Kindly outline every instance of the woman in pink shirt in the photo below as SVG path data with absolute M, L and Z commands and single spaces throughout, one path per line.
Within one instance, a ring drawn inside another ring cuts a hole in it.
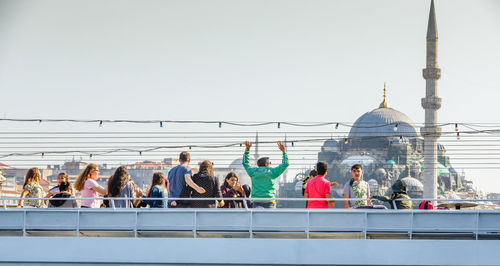
M 99 170 L 97 165 L 91 163 L 83 170 L 76 180 L 74 185 L 76 190 L 81 192 L 81 198 L 97 198 L 98 194 L 105 195 L 107 194 L 107 190 L 99 185 L 95 180 L 98 178 Z M 81 208 L 100 208 L 100 200 L 94 199 L 81 199 Z

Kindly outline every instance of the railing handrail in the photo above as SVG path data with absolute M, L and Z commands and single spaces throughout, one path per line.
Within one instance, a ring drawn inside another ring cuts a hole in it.
M 31 198 L 25 197 L 24 198 L 18 197 L 0 197 L 0 200 L 59 200 L 63 199 L 70 200 L 68 199 L 77 200 L 92 200 L 90 199 L 105 200 L 111 199 L 118 200 L 189 200 L 240 200 L 263 201 L 333 201 L 345 201 L 354 200 L 359 201 L 378 200 L 374 198 L 257 198 L 235 197 L 192 198 L 172 197 L 159 198 L 139 197 L 83 197 L 61 198 L 45 198 L 35 197 Z M 411 198 L 407 199 L 392 199 L 398 201 L 448 201 L 461 202 L 465 201 L 474 202 L 500 202 L 500 199 L 459 199 L 437 198 L 439 199 L 431 198 Z

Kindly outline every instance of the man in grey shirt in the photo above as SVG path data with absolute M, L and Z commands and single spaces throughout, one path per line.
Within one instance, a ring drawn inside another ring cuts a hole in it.
M 370 191 L 369 184 L 362 179 L 363 173 L 363 168 L 361 164 L 356 164 L 351 167 L 351 174 L 352 178 L 345 184 L 343 192 L 343 197 L 347 198 L 370 199 Z M 363 206 L 367 206 L 372 204 L 370 200 L 350 200 L 348 201 L 344 201 L 344 208 L 349 209 Z

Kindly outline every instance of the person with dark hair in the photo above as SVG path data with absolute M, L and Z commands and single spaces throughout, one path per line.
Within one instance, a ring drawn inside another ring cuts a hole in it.
M 302 195 L 304 196 L 305 191 L 307 183 L 307 182 L 317 176 L 318 174 L 316 169 L 312 169 L 309 173 L 310 174 L 303 179 L 302 190 Z
M 57 183 L 58 185 L 50 189 L 46 196 L 48 198 L 50 198 L 56 194 L 60 192 L 59 187 L 59 185 L 63 182 L 69 182 L 69 177 L 66 173 L 62 172 L 57 175 Z M 69 188 L 69 192 L 72 194 L 74 194 L 74 192 L 72 187 L 70 184 Z
M 249 154 L 252 143 L 248 141 L 245 141 L 246 150 L 244 152 L 242 164 L 252 181 L 252 187 L 253 187 L 251 196 L 254 198 L 275 198 L 276 194 L 276 190 L 275 186 L 276 180 L 287 168 L 289 164 L 288 158 L 285 146 L 280 140 L 277 145 L 282 153 L 282 163 L 278 166 L 274 168 L 271 167 L 271 163 L 268 156 L 258 159 L 257 164 L 258 167 L 250 167 L 249 160 Z M 271 200 L 269 201 L 254 201 L 253 203 L 254 207 L 261 208 L 276 208 L 276 202 Z
M 204 189 L 204 193 L 198 193 L 193 187 L 188 187 L 188 195 L 192 198 L 222 198 L 221 192 L 218 179 L 214 175 L 213 167 L 213 163 L 207 160 L 205 160 L 200 164 L 198 174 L 193 175 L 192 179 L 195 184 L 200 187 Z M 192 208 L 215 208 L 218 200 L 200 200 L 196 201 L 192 200 L 190 206 Z M 224 201 L 222 200 L 218 202 L 218 207 L 224 207 Z
M 110 207 L 113 207 L 113 202 L 115 208 L 131 208 L 136 206 L 141 201 L 133 199 L 137 197 L 142 197 L 142 191 L 139 189 L 137 187 L 130 177 L 126 166 L 119 166 L 115 171 L 113 175 L 109 178 L 108 183 L 107 189 L 108 193 L 108 197 L 130 198 L 130 200 L 123 199 L 111 200 L 110 198 L 109 203 Z
M 374 196 L 371 198 L 375 199 L 389 203 L 392 209 L 412 209 L 412 201 L 410 200 L 397 200 L 400 199 L 410 199 L 409 195 L 407 193 L 407 184 L 402 180 L 396 180 L 394 184 L 392 186 L 392 192 L 393 192 L 390 197 L 386 196 Z
M 48 207 L 51 208 L 79 208 L 79 205 L 70 191 L 71 186 L 69 182 L 64 181 L 60 183 L 59 182 L 58 190 L 59 188 L 59 192 L 54 195 L 49 201 Z
M 325 178 L 327 174 L 328 166 L 329 165 L 325 162 L 322 161 L 317 163 L 316 167 L 317 169 L 317 176 L 311 179 L 307 184 L 304 195 L 304 198 L 331 198 L 331 186 L 335 186 L 339 184 L 336 182 L 330 182 Z M 316 201 L 310 200 L 307 204 L 307 208 L 328 208 L 328 201 Z
M 194 189 L 197 193 L 201 194 L 205 193 L 204 189 L 195 184 L 192 179 L 192 172 L 189 166 L 190 161 L 191 161 L 189 152 L 181 152 L 179 156 L 179 165 L 171 169 L 168 173 L 168 178 L 170 197 L 173 198 L 180 198 L 186 195 L 188 186 Z M 189 202 L 175 201 L 169 201 L 169 207 L 188 207 Z
M 221 189 L 222 197 L 225 198 L 232 198 L 224 201 L 225 203 L 224 208 L 241 208 L 244 201 L 238 200 L 233 200 L 236 198 L 246 198 L 246 194 L 244 189 L 242 185 L 238 183 L 239 177 L 235 172 L 231 172 L 226 175 L 223 184 L 220 189 Z
M 370 190 L 369 185 L 366 181 L 362 180 L 363 173 L 363 169 L 362 165 L 358 164 L 354 164 L 351 168 L 351 174 L 352 178 L 345 184 L 343 192 L 343 198 L 356 198 L 361 200 L 348 200 L 344 201 L 344 208 L 348 209 L 362 207 L 366 206 L 371 205 L 371 201 L 363 199 L 370 199 Z
M 163 200 L 145 200 L 145 201 L 150 207 L 151 208 L 167 208 L 168 200 L 167 202 L 168 194 L 168 189 L 166 188 L 166 184 L 165 180 L 166 180 L 165 174 L 161 172 L 155 172 L 152 178 L 152 182 L 151 186 L 148 191 L 147 196 L 149 198 L 163 198 Z

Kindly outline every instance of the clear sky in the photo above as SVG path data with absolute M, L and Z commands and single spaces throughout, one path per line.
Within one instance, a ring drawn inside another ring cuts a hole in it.
M 425 82 L 421 75 L 425 64 L 425 39 L 430 1 L 367 0 L 345 1 L 288 0 L 216 1 L 194 0 L 173 1 L 159 0 L 76 0 L 72 1 L 60 0 L 0 0 L 0 115 L 7 118 L 158 119 L 256 121 L 355 121 L 360 115 L 377 107 L 381 101 L 384 81 L 388 83 L 388 101 L 390 106 L 408 115 L 418 124 L 424 121 L 424 113 L 419 100 L 425 96 Z M 437 118 L 441 122 L 498 123 L 498 103 L 500 89 L 500 1 L 437 0 L 435 4 L 439 39 L 438 63 L 443 73 L 438 85 L 438 94 L 444 101 Z M 491 191 L 491 181 L 499 188 L 498 169 L 485 174 L 479 171 L 474 177 L 478 187 Z M 4 124 L 2 130 L 31 130 L 30 125 Z M 128 130 L 133 125 L 120 125 L 119 129 Z

